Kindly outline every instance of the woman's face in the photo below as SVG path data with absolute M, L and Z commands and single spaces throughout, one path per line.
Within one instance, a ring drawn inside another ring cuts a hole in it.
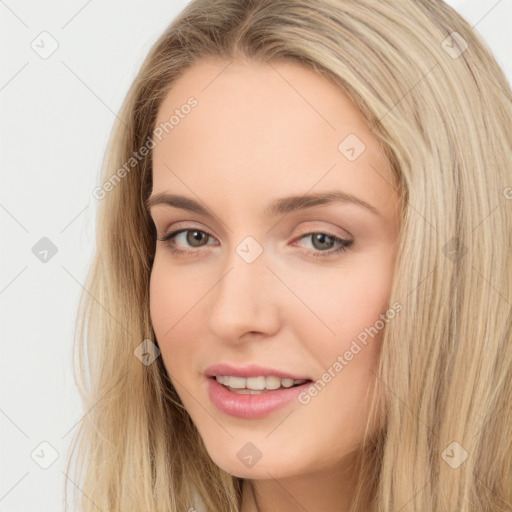
M 168 374 L 215 463 L 226 471 L 242 478 L 284 477 L 331 469 L 352 453 L 362 438 L 385 325 L 396 313 L 388 303 L 395 259 L 399 212 L 392 172 L 377 140 L 354 105 L 333 83 L 292 62 L 267 64 L 206 59 L 186 71 L 165 98 L 158 114 L 153 148 L 153 187 L 150 211 L 160 238 L 178 229 L 179 233 L 166 242 L 158 240 L 150 286 L 150 311 L 154 330 Z

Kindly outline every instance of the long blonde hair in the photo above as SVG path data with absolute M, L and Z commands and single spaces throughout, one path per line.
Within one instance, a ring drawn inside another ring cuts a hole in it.
M 141 159 L 139 150 L 151 140 L 159 107 L 174 82 L 197 60 L 210 55 L 231 61 L 238 55 L 267 62 L 289 59 L 333 80 L 353 100 L 384 147 L 396 174 L 405 205 L 390 303 L 399 302 L 404 309 L 385 329 L 371 416 L 384 420 L 379 436 L 362 444 L 359 459 L 359 488 L 371 490 L 372 502 L 364 512 L 509 511 L 512 506 L 512 305 L 512 107 L 510 86 L 486 44 L 462 17 L 440 0 L 193 0 L 152 47 L 128 93 L 112 133 L 98 189 L 97 247 L 81 300 L 76 330 L 77 382 L 83 398 L 85 415 L 76 431 L 67 466 L 81 511 L 188 511 L 199 497 L 210 512 L 239 512 L 242 480 L 216 467 L 169 380 L 160 357 L 146 366 L 133 353 L 144 339 L 157 343 L 152 329 L 148 303 L 149 280 L 155 248 L 155 228 L 143 204 L 151 189 L 151 151 Z M 360 510 L 362 500 L 354 499 L 352 511 Z

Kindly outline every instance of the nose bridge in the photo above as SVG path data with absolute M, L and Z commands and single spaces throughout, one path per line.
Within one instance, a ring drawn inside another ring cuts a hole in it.
M 223 268 L 222 277 L 215 287 L 208 320 L 210 330 L 218 337 L 224 339 L 237 339 L 246 332 L 254 331 L 268 334 L 277 328 L 279 313 L 278 299 L 275 293 L 276 280 L 271 271 L 267 268 L 268 260 L 267 255 L 260 244 L 252 237 L 245 237 L 232 251 L 226 258 Z

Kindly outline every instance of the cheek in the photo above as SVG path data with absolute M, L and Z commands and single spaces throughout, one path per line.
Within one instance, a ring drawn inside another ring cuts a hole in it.
M 158 256 L 155 260 L 150 279 L 150 313 L 152 325 L 161 351 L 165 366 L 171 374 L 170 362 L 175 366 L 179 366 L 180 355 L 185 356 L 184 351 L 192 350 L 197 337 L 193 331 L 193 326 L 198 324 L 191 320 L 195 313 L 193 305 L 200 301 L 202 287 L 196 284 L 191 284 L 189 279 L 176 268 L 169 269 L 158 261 Z M 170 356 L 172 349 L 172 359 Z
M 157 337 L 171 337 L 174 332 L 191 323 L 188 319 L 196 314 L 196 310 L 201 307 L 201 303 L 211 286 L 206 276 L 201 276 L 197 271 L 193 272 L 178 266 L 170 266 L 166 260 L 166 255 L 157 251 L 150 279 L 150 313 L 153 326 Z
M 331 347 L 326 351 L 340 353 L 348 349 L 353 339 L 371 339 L 368 330 L 375 334 L 372 328 L 382 315 L 386 313 L 392 282 L 392 270 L 390 262 L 386 259 L 362 259 L 352 265 L 320 274 L 313 280 L 305 274 L 296 281 L 295 293 L 309 309 L 309 311 L 301 304 L 295 307 L 294 322 L 302 327 L 295 334 L 300 338 L 318 341 L 320 337 L 325 340 L 324 347 Z M 380 321 L 377 329 L 383 330 Z

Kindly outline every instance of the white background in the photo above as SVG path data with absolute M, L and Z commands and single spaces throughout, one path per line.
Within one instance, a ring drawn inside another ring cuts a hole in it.
M 0 0 L 2 56 L 0 82 L 1 120 L 1 152 L 0 223 L 2 230 L 0 288 L 1 339 L 0 434 L 0 512 L 61 511 L 65 463 L 72 435 L 83 414 L 73 378 L 72 357 L 73 330 L 78 300 L 94 248 L 95 201 L 91 192 L 99 182 L 100 166 L 113 122 L 126 92 L 150 47 L 174 17 L 188 2 L 184 0 L 138 1 L 30 1 Z M 448 3 L 457 9 L 484 37 L 512 82 L 512 0 L 453 0 Z M 30 46 L 44 30 L 58 42 L 58 48 L 48 59 L 42 59 Z M 48 237 L 57 248 L 57 253 L 44 264 L 33 254 L 32 247 L 43 237 Z M 47 470 L 35 463 L 50 464 L 53 450 L 40 443 L 45 441 L 56 450 L 58 457 Z

